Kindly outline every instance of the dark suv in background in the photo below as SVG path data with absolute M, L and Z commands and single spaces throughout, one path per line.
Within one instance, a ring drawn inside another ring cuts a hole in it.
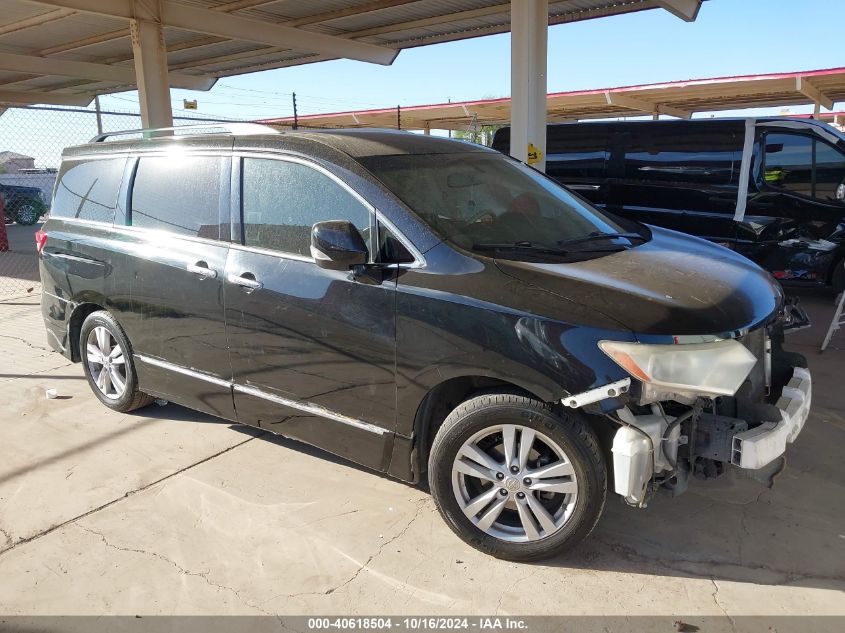
M 35 224 L 47 210 L 42 191 L 37 187 L 6 184 L 0 183 L 0 195 L 3 199 L 3 203 L 6 220 L 29 226 Z
M 42 309 L 50 344 L 82 366 L 95 396 L 106 406 L 125 413 L 160 398 L 307 442 L 407 482 L 427 481 L 444 520 L 467 544 L 514 561 L 541 558 L 575 545 L 591 531 L 602 511 L 608 487 L 639 508 L 660 488 L 679 494 L 692 474 L 714 477 L 728 468 L 778 470 L 787 444 L 796 438 L 809 414 L 812 381 L 803 358 L 781 349 L 786 316 L 780 287 L 759 267 L 730 250 L 687 235 L 609 216 L 529 167 L 484 147 L 419 135 L 379 130 L 275 133 L 265 127 L 240 125 L 225 133 L 108 141 L 107 137 L 65 151 L 49 218 L 37 235 L 43 285 Z
M 781 118 L 598 122 L 548 125 L 547 133 L 547 174 L 602 208 L 628 218 L 704 237 L 742 253 L 785 282 L 834 287 L 840 293 L 845 287 L 845 135 L 821 121 Z M 502 128 L 494 136 L 493 147 L 507 154 L 510 144 L 510 129 Z

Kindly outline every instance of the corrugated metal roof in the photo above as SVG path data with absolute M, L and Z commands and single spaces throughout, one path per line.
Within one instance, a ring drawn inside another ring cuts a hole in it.
M 820 94 L 829 104 L 845 101 L 845 67 L 829 69 L 747 76 L 707 78 L 665 83 L 554 93 L 549 94 L 547 100 L 548 118 L 550 122 L 643 115 L 655 112 L 677 116 L 685 116 L 691 113 L 745 108 L 811 104 L 816 101 L 808 94 Z M 470 125 L 507 124 L 510 120 L 510 98 L 501 98 L 476 101 L 458 102 L 402 107 L 400 112 L 403 128 L 467 129 Z M 299 116 L 298 123 L 312 127 L 396 127 L 397 108 L 378 109 Z M 270 123 L 289 125 L 293 123 L 292 117 L 266 120 Z
M 263 24 L 275 24 L 393 49 L 401 49 L 503 32 L 510 30 L 510 2 L 506 0 L 304 0 L 159 0 L 166 6 L 196 7 L 259 21 Z M 119 11 L 130 5 L 128 0 L 54 0 L 3 0 L 0 15 L 0 53 L 16 53 L 39 58 L 67 60 L 132 67 L 132 49 L 127 19 L 78 9 L 104 7 L 101 12 Z M 215 36 L 182 28 L 163 29 L 171 72 L 219 77 L 331 59 L 331 55 Z M 14 72 L 15 68 L 3 68 L 0 72 L 0 92 L 54 92 L 58 94 L 88 96 L 133 88 L 132 84 L 55 75 Z M 560 23 L 657 8 L 661 0 L 550 0 L 550 24 Z

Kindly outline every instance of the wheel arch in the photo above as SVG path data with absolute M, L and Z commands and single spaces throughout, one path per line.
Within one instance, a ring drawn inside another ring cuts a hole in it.
M 427 468 L 430 447 L 438 430 L 450 412 L 463 402 L 473 397 L 491 392 L 508 393 L 529 397 L 544 402 L 550 402 L 539 390 L 526 388 L 511 381 L 488 375 L 473 374 L 453 377 L 442 381 L 430 388 L 418 405 L 414 421 L 412 442 L 411 467 L 415 481 L 422 480 Z
M 82 324 L 89 315 L 100 310 L 107 310 L 104 306 L 97 302 L 93 301 L 87 301 L 78 304 L 73 310 L 67 323 L 68 344 L 72 362 L 81 362 L 80 343 L 80 335 Z

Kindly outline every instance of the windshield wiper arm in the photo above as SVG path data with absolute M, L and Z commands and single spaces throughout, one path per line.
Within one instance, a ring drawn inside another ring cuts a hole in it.
M 511 250 L 524 250 L 541 253 L 546 253 L 566 255 L 568 251 L 562 249 L 544 246 L 527 241 L 522 241 L 511 243 L 479 243 L 473 244 L 473 250 L 482 251 Z
M 572 255 L 578 253 L 583 253 L 618 252 L 626 249 L 620 246 L 610 248 L 590 249 L 579 249 L 575 251 L 536 244 L 526 241 L 512 243 L 481 243 L 473 244 L 472 250 L 479 251 L 525 251 L 542 254 L 550 254 L 562 256 Z
M 601 233 L 595 232 L 583 237 L 565 240 L 561 240 L 556 243 L 559 245 L 572 245 L 587 242 L 599 240 L 621 238 L 625 238 L 634 241 L 646 242 L 649 239 L 638 233 Z

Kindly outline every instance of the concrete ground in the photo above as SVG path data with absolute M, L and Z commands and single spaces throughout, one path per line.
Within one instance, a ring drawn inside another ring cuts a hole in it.
M 36 249 L 34 237 L 34 233 L 41 228 L 41 223 L 29 226 L 25 226 L 14 223 L 8 223 L 6 227 L 9 243 L 10 251 L 22 254 L 35 255 Z
M 817 326 L 793 335 L 791 347 L 808 355 L 815 378 L 813 416 L 788 452 L 788 465 L 771 491 L 746 478 L 693 483 L 688 493 L 674 500 L 659 495 L 646 510 L 634 510 L 612 497 L 594 534 L 572 555 L 538 564 L 514 564 L 489 558 L 464 545 L 442 522 L 424 491 L 364 470 L 312 448 L 174 406 L 154 406 L 126 416 L 108 411 L 91 395 L 80 368 L 47 349 L 36 297 L 0 302 L 0 607 L 0 614 L 425 614 L 782 615 L 845 614 L 845 393 L 842 380 L 845 332 L 840 332 L 827 353 L 816 352 L 831 312 L 831 296 L 807 294 Z M 58 388 L 59 399 L 45 399 L 45 388 Z
M 9 250 L 0 252 L 0 301 L 33 293 L 40 287 L 34 233 L 40 228 L 40 224 L 29 226 L 20 226 L 16 224 L 6 224 L 6 228 Z

